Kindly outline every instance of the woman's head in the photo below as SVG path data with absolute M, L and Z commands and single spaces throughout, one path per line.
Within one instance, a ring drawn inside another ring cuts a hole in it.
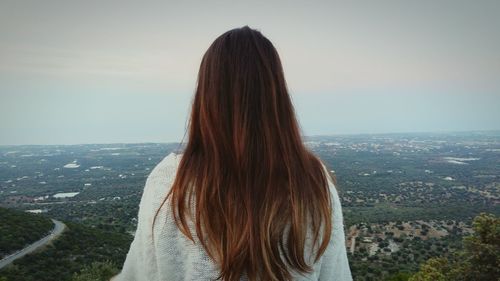
M 292 104 L 286 88 L 285 78 L 279 56 L 271 42 L 258 31 L 246 26 L 228 31 L 217 38 L 208 49 L 203 57 L 199 72 L 197 88 L 192 109 L 190 133 L 193 140 L 199 140 L 203 150 L 217 164 L 222 156 L 236 168 L 246 170 L 249 165 L 254 165 L 257 150 L 263 154 L 278 153 L 277 149 L 283 144 L 283 138 L 300 138 L 299 128 L 295 118 Z M 269 163 L 269 165 L 282 164 L 274 163 Z M 299 144 L 291 142 L 292 146 Z
M 303 144 L 299 127 L 287 88 L 280 58 L 272 43 L 258 31 L 245 26 L 230 30 L 219 36 L 210 46 L 202 58 L 189 123 L 189 139 L 178 167 L 176 177 L 169 194 L 171 210 L 176 223 L 184 234 L 195 242 L 187 223 L 187 217 L 191 217 L 196 224 L 196 236 L 209 255 L 219 266 L 222 280 L 238 280 L 243 273 L 251 280 L 288 280 L 292 269 L 301 272 L 311 271 L 311 267 L 306 260 L 306 235 L 310 230 L 318 246 L 315 261 L 322 255 L 330 238 L 331 224 L 331 205 L 326 173 L 321 163 Z

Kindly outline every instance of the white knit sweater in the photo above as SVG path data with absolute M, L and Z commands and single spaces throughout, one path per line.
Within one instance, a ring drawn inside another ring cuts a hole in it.
M 121 272 L 111 280 L 116 281 L 141 280 L 148 281 L 186 281 L 197 280 L 204 281 L 214 280 L 218 274 L 218 270 L 199 243 L 194 244 L 182 234 L 175 224 L 168 208 L 164 208 L 159 212 L 154 229 L 154 243 L 151 229 L 154 215 L 168 191 L 176 174 L 176 170 L 182 154 L 169 153 L 152 171 L 147 179 L 139 207 L 137 231 L 128 253 Z M 352 279 L 346 252 L 343 218 L 339 197 L 333 183 L 329 182 L 334 207 L 333 212 L 333 228 L 331 240 L 326 251 L 313 266 L 314 272 L 304 276 L 294 272 L 294 280 L 336 280 L 347 281 Z M 193 238 L 198 242 L 192 221 L 188 220 L 193 234 Z M 248 280 L 245 275 L 240 280 Z

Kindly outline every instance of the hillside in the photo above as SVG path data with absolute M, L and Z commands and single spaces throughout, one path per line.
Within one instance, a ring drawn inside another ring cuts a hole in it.
M 118 269 L 123 263 L 130 244 L 132 240 L 132 236 L 125 234 L 100 230 L 74 223 L 69 222 L 65 222 L 68 229 L 55 241 L 43 250 L 28 255 L 16 261 L 11 265 L 6 267 L 0 271 L 0 280 L 32 281 L 57 280 L 71 280 L 74 276 L 90 266 L 96 262 L 105 262 L 113 265 Z
M 49 218 L 35 214 L 12 210 L 4 208 L 0 208 L 0 259 L 40 239 L 49 233 L 53 229 L 54 225 L 52 221 Z

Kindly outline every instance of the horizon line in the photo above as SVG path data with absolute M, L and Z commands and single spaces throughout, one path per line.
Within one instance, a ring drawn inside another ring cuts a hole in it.
M 323 137 L 348 136 L 390 135 L 411 134 L 442 134 L 465 133 L 492 133 L 496 132 L 500 133 L 500 129 L 482 129 L 478 130 L 447 130 L 425 131 L 416 131 L 394 132 L 361 133 L 332 133 L 322 134 L 302 135 L 303 141 L 307 141 L 306 138 Z M 142 144 L 181 144 L 181 141 L 167 141 L 163 142 L 153 141 L 140 141 L 136 142 L 107 142 L 87 143 L 47 144 L 0 144 L 0 147 L 28 146 L 70 146 L 93 145 L 119 145 Z

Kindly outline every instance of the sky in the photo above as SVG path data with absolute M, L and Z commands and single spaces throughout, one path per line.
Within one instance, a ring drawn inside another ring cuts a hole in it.
M 500 1 L 423 0 L 418 1 L 134 1 L 0 0 L 0 144 L 64 144 L 134 142 L 180 142 L 185 134 L 200 61 L 209 45 L 221 34 L 230 29 L 246 25 L 261 31 L 276 47 L 283 64 L 288 87 L 303 135 L 310 135 L 437 131 L 500 130 Z

